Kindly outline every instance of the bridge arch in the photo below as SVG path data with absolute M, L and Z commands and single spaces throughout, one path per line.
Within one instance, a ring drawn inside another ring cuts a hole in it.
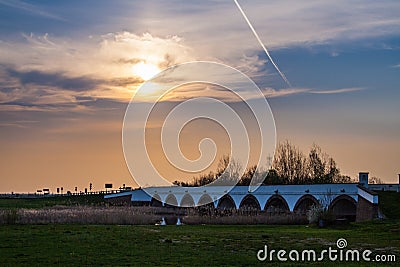
M 227 194 L 225 195 L 219 199 L 217 207 L 219 209 L 225 210 L 232 209 L 236 209 L 236 206 L 234 201 L 230 195 Z
M 200 198 L 198 202 L 198 206 L 206 206 L 210 205 L 211 207 L 211 204 L 214 208 L 214 204 L 212 199 L 210 195 L 206 194 L 203 194 Z
M 303 195 L 296 203 L 293 210 L 294 212 L 305 215 L 310 208 L 314 205 L 319 205 L 319 203 L 317 199 L 313 196 L 309 194 L 305 194 L 307 195 Z
M 182 199 L 180 205 L 182 207 L 194 207 L 195 205 L 195 203 L 192 196 L 189 194 L 185 194 Z
M 259 203 L 255 196 L 251 194 L 247 194 L 243 199 L 240 204 L 239 207 L 241 209 L 245 209 L 249 208 L 259 210 L 261 210 L 260 204 Z
M 290 210 L 287 201 L 280 195 L 272 195 L 267 201 L 264 207 L 264 210 L 269 213 L 275 214 L 276 213 L 286 213 L 290 212 Z
M 150 206 L 155 207 L 162 207 L 163 205 L 162 200 L 161 202 L 161 197 L 157 194 L 155 194 L 152 198 L 150 204 Z
M 174 207 L 178 206 L 178 202 L 175 196 L 176 195 L 170 194 L 166 197 L 164 204 L 165 202 L 164 206 L 167 207 Z
M 345 218 L 349 220 L 350 221 L 355 221 L 356 217 L 357 208 L 357 204 L 355 200 L 351 197 L 347 195 L 342 194 L 342 195 L 337 196 L 331 203 L 329 207 L 330 210 L 335 214 L 336 218 Z

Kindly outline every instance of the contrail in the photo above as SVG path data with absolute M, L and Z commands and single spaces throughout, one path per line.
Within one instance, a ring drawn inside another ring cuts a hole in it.
M 285 73 L 282 73 L 277 65 L 272 58 L 269 52 L 262 42 L 260 38 L 249 20 L 241 7 L 237 0 L 234 0 L 235 3 L 241 13 L 246 21 L 248 25 L 252 31 L 259 43 L 265 52 L 267 56 L 273 65 L 276 70 L 289 87 L 292 87 L 290 83 L 284 74 Z

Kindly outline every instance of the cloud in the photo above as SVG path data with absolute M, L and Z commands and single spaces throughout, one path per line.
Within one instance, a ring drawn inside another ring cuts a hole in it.
M 392 68 L 400 68 L 400 64 L 395 64 L 397 65 L 393 65 Z
M 74 76 L 94 76 L 98 78 L 133 77 L 132 66 L 137 63 L 142 62 L 158 65 L 169 65 L 173 62 L 178 63 L 193 60 L 195 54 L 191 52 L 189 48 L 185 46 L 182 39 L 176 36 L 156 37 L 148 33 L 137 35 L 126 31 L 105 34 L 74 40 L 64 37 L 57 37 L 46 34 L 38 36 L 34 34 L 27 35 L 23 33 L 24 41 L 4 41 L 0 43 L 0 64 L 7 65 L 13 65 L 17 69 L 26 71 L 31 70 L 50 72 L 58 72 L 68 74 Z
M 17 120 L 15 121 L 0 121 L 0 128 L 4 127 L 5 128 L 13 127 L 16 128 L 29 128 L 34 125 L 40 122 L 36 120 Z M 0 112 L 1 110 L 1 105 L 0 107 Z
M 113 99 L 117 101 L 128 102 L 137 88 L 143 81 L 140 77 L 136 77 L 132 70 L 133 65 L 142 62 L 163 67 L 193 59 L 183 41 L 178 36 L 155 37 L 150 34 L 137 35 L 129 32 L 118 32 L 89 38 L 80 42 L 72 42 L 67 39 L 51 37 L 47 34 L 40 36 L 23 34 L 25 41 L 0 42 L 0 101 L 2 105 L 15 109 L 16 105 L 23 109 L 37 107 L 48 108 L 58 104 L 60 108 L 78 105 L 85 101 L 100 99 Z
M 348 42 L 382 36 L 391 36 L 400 32 L 399 24 L 400 20 L 398 13 L 400 9 L 400 1 L 346 0 L 314 1 L 303 2 L 294 0 L 270 1 L 256 0 L 254 1 L 241 1 L 242 6 L 264 44 L 271 50 L 295 46 L 312 46 L 318 44 L 327 44 Z M 124 23 L 131 21 L 137 25 L 136 30 L 141 31 L 148 29 L 157 34 L 181 33 L 189 45 L 205 56 L 216 56 L 222 60 L 231 59 L 235 60 L 243 54 L 252 51 L 262 49 L 241 16 L 233 1 L 204 1 L 200 4 L 192 1 L 176 1 L 172 3 L 163 1 L 156 1 L 147 7 L 153 12 L 137 17 L 122 14 Z M 146 8 L 146 3 L 132 2 L 132 8 Z M 115 26 L 120 27 L 124 25 L 119 20 L 114 20 Z M 171 8 L 175 4 L 180 8 Z
M 19 71 L 12 69 L 5 69 L 9 77 L 18 79 L 18 80 L 22 86 L 29 85 L 45 86 L 50 87 L 61 88 L 66 90 L 77 91 L 89 91 L 101 84 L 101 81 L 88 77 L 69 77 L 61 73 L 48 73 L 40 71 L 35 70 L 29 71 Z
M 152 64 L 164 69 L 175 64 L 196 60 L 216 60 L 238 68 L 253 78 L 260 74 L 267 80 L 266 65 L 271 62 L 261 58 L 261 49 L 233 2 L 217 1 L 194 2 L 190 1 L 159 1 L 151 5 L 142 1 L 133 1 L 128 3 L 121 14 L 104 20 L 111 32 L 105 33 L 102 27 L 94 28 L 89 25 L 75 35 L 66 36 L 50 34 L 37 35 L 33 34 L 22 34 L 23 40 L 8 39 L 0 41 L 0 64 L 8 67 L 0 75 L 0 102 L 10 107 L 20 106 L 24 108 L 34 108 L 28 104 L 49 108 L 44 105 L 79 105 L 100 99 L 111 99 L 122 102 L 128 101 L 137 88 L 143 81 L 133 73 L 132 67 L 141 62 Z M 312 46 L 316 44 L 337 43 L 379 36 L 388 36 L 400 33 L 398 12 L 400 5 L 398 1 L 319 1 L 310 1 L 303 3 L 288 0 L 271 2 L 255 0 L 250 2 L 242 2 L 243 8 L 264 44 L 271 50 L 284 48 L 294 46 Z M 327 90 L 317 90 L 310 88 L 277 89 L 267 88 L 263 92 L 266 98 L 287 96 L 301 93 L 324 94 L 344 93 L 363 90 L 359 88 L 343 88 Z M 0 4 L 32 12 L 38 15 L 52 17 L 53 15 L 38 7 L 21 1 L 0 0 Z M 138 5 L 143 10 L 152 10 L 132 16 L 131 10 L 137 10 Z M 194 90 L 190 95 L 212 93 L 206 90 L 199 91 Z M 128 31 L 117 31 L 131 25 Z M 68 10 L 62 13 L 68 16 Z
M 312 89 L 304 88 L 296 88 L 282 89 L 278 90 L 271 88 L 266 88 L 263 90 L 263 94 L 264 94 L 266 98 L 272 98 L 286 96 L 304 93 L 310 92 L 311 90 Z
M 65 19 L 59 16 L 46 11 L 36 5 L 33 5 L 22 1 L 16 0 L 0 0 L 0 4 L 17 9 L 18 9 L 30 14 L 56 20 L 65 21 Z
M 119 102 L 125 103 L 129 101 L 136 88 L 141 82 L 140 78 L 131 77 L 119 77 L 107 79 L 95 79 L 89 76 L 72 77 L 65 74 L 40 71 L 24 71 L 16 70 L 10 67 L 0 67 L 0 100 L 1 110 L 38 110 L 49 111 L 72 110 L 79 111 L 90 110 L 93 105 L 90 103 L 96 103 L 100 99 L 108 99 Z M 212 97 L 227 102 L 240 102 L 241 100 L 233 93 L 222 87 L 206 83 L 194 83 L 178 87 L 163 97 L 162 101 L 184 101 L 191 98 L 198 97 Z M 289 88 L 283 89 L 265 88 L 260 92 L 264 97 L 269 98 L 282 97 L 305 93 L 314 94 L 336 94 L 352 92 L 363 90 L 365 88 L 344 88 L 324 90 L 319 90 L 311 88 Z M 240 93 L 244 100 L 259 98 L 261 94 L 254 92 L 249 92 L 244 88 Z M 210 70 L 210 75 L 216 74 Z M 132 88 L 130 91 L 126 88 Z
M 269 60 L 272 64 L 281 77 L 286 83 L 289 87 L 292 87 L 290 83 L 287 79 L 285 75 L 281 71 L 276 63 L 275 63 L 268 50 L 265 46 L 263 42 L 261 40 L 257 32 L 249 20 L 246 14 L 240 5 L 237 0 L 234 1 L 234 2 L 243 16 L 249 27 L 252 31 L 255 37 L 263 49 Z
M 380 1 L 366 0 L 346 0 L 310 1 L 304 2 L 292 0 L 272 1 L 255 0 L 240 2 L 248 17 L 252 23 L 264 45 L 268 48 L 277 65 L 281 65 L 280 59 L 274 57 L 274 50 L 297 47 L 303 47 L 317 49 L 328 46 L 333 50 L 333 57 L 338 52 L 342 52 L 341 46 L 349 43 L 360 46 L 369 45 L 372 38 L 391 37 L 400 33 L 400 18 L 398 14 L 400 10 L 400 2 L 389 0 Z M 236 67 L 248 73 L 257 68 L 265 70 L 265 65 L 272 66 L 270 61 L 262 66 L 257 62 L 246 59 L 261 54 L 262 48 L 247 25 L 233 1 L 222 1 L 206 0 L 201 2 L 176 0 L 168 1 L 155 0 L 150 2 L 136 1 L 130 1 L 126 7 L 127 13 L 122 12 L 108 21 L 107 27 L 117 29 L 125 28 L 129 25 L 131 31 L 136 33 L 149 32 L 154 36 L 168 36 L 172 34 L 178 34 L 195 59 L 221 62 Z M 144 10 L 134 15 L 131 10 Z M 283 74 L 288 71 L 282 68 Z
M 266 98 L 270 98 L 288 96 L 298 94 L 305 94 L 303 93 L 312 94 L 340 94 L 344 93 L 360 91 L 365 90 L 365 88 L 357 87 L 353 87 L 355 88 L 344 88 L 325 90 L 319 90 L 311 88 L 292 88 L 276 90 L 272 88 L 265 88 L 264 90 L 264 94 Z
M 194 83 L 179 87 L 165 95 L 162 99 L 162 101 L 183 101 L 197 97 L 208 97 L 217 99 L 226 102 L 241 102 L 242 100 L 234 93 L 222 87 L 205 83 Z M 262 89 L 260 93 L 266 98 L 286 97 L 301 94 L 340 94 L 365 90 L 365 88 L 345 88 L 326 90 L 307 88 L 287 88 L 283 89 L 266 88 Z M 239 93 L 245 101 L 259 98 L 260 94 L 259 93 L 246 91 Z
M 352 88 L 345 88 L 329 90 L 313 90 L 309 91 L 309 93 L 316 94 L 336 94 L 352 92 L 358 91 L 365 90 L 365 88 L 358 87 L 354 87 Z

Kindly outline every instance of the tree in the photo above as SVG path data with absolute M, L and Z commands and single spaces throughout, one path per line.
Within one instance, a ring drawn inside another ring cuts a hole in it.
M 275 183 L 279 176 L 280 184 L 299 184 L 332 183 L 340 179 L 340 171 L 332 157 L 322 151 L 322 150 L 318 145 L 313 144 L 307 157 L 296 147 L 287 140 L 278 144 L 272 167 L 275 171 L 275 173 L 271 173 L 264 182 L 268 184 Z
M 253 177 L 259 175 L 259 173 L 257 171 L 257 165 L 252 165 L 254 166 L 249 167 L 245 172 L 239 182 L 238 185 L 242 185 L 249 186 Z
M 384 182 L 379 178 L 375 176 L 373 178 L 372 176 L 369 180 L 369 183 L 374 184 L 383 184 Z
M 334 183 L 337 178 L 341 176 L 340 173 L 340 171 L 336 164 L 336 162 L 330 157 L 329 159 L 327 172 L 326 172 L 324 181 L 322 182 L 327 183 Z
M 241 164 L 233 159 L 232 160 L 226 155 L 221 158 L 216 171 L 212 171 L 207 174 L 203 174 L 198 177 L 193 177 L 192 181 L 188 182 L 174 181 L 173 184 L 181 186 L 201 186 L 216 182 L 212 185 L 232 185 L 236 184 L 249 186 L 254 176 L 263 180 L 263 184 L 267 185 L 284 184 L 307 184 L 330 183 L 349 183 L 353 182 L 350 177 L 341 175 L 335 160 L 326 153 L 317 145 L 313 144 L 307 157 L 299 148 L 292 144 L 287 140 L 278 144 L 271 168 L 268 172 L 261 170 L 255 165 L 246 169 L 242 177 L 239 177 L 242 170 Z
M 317 144 L 313 144 L 309 154 L 308 164 L 309 170 L 309 176 L 313 183 L 333 183 L 336 177 L 340 176 L 340 171 L 337 167 L 336 163 L 332 157 L 322 151 L 322 150 Z
M 307 160 L 303 153 L 295 146 L 291 144 L 287 139 L 285 142 L 279 143 L 277 149 L 273 163 L 273 168 L 281 179 L 282 184 L 298 184 L 305 183 L 308 179 L 307 164 Z
M 340 175 L 340 174 L 334 178 L 333 183 L 350 183 L 354 182 L 352 178 L 350 176 L 344 175 Z
M 263 183 L 265 185 L 273 185 L 282 184 L 282 180 L 275 169 L 270 169 Z
M 177 180 L 172 183 L 175 185 L 187 187 L 194 187 L 203 186 L 215 182 L 214 186 L 215 185 L 233 185 L 240 181 L 240 174 L 242 170 L 241 164 L 233 159 L 231 162 L 229 156 L 224 155 L 219 161 L 218 166 L 216 172 L 211 171 L 207 174 L 202 174 L 198 177 L 193 177 L 191 181 L 186 182 Z
M 240 172 L 241 174 L 243 168 L 241 164 L 237 161 L 234 159 L 230 159 L 230 157 L 226 155 L 224 155 L 220 160 L 218 166 L 217 171 L 214 176 L 214 185 L 225 186 L 229 185 L 233 185 L 240 182 L 241 177 L 240 176 Z
M 324 158 L 323 159 L 324 155 L 322 155 L 321 148 L 315 144 L 313 144 L 309 154 L 308 163 L 309 173 L 309 177 L 314 180 L 314 183 L 322 183 L 324 182 L 325 174 L 326 162 Z

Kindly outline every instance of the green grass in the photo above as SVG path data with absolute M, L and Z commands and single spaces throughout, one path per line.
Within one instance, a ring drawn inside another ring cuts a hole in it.
M 271 262 L 259 262 L 256 257 L 256 252 L 266 244 L 272 249 L 314 249 L 318 251 L 326 249 L 330 246 L 336 248 L 335 242 L 339 238 L 345 238 L 348 242 L 348 249 L 369 249 L 378 252 L 374 249 L 382 249 L 379 253 L 396 254 L 398 262 L 400 255 L 400 222 L 373 222 L 373 223 L 353 224 L 344 229 L 321 229 L 305 226 L 195 226 L 135 226 L 65 225 L 50 225 L 0 226 L 0 252 L 1 266 L 32 265 L 70 265 L 80 266 L 85 265 L 94 266 L 98 265 L 113 266 L 252 266 L 262 266 L 271 265 Z M 339 263 L 326 262 L 326 266 L 333 266 Z M 314 263 L 316 267 L 322 263 Z M 360 264 L 352 263 L 353 267 Z
M 66 206 L 77 205 L 98 205 L 104 203 L 104 195 L 97 194 L 99 195 L 82 195 L 60 196 L 55 196 L 36 198 L 0 198 L 0 209 L 9 208 L 13 209 L 16 208 L 39 208 L 50 207 L 60 205 Z

